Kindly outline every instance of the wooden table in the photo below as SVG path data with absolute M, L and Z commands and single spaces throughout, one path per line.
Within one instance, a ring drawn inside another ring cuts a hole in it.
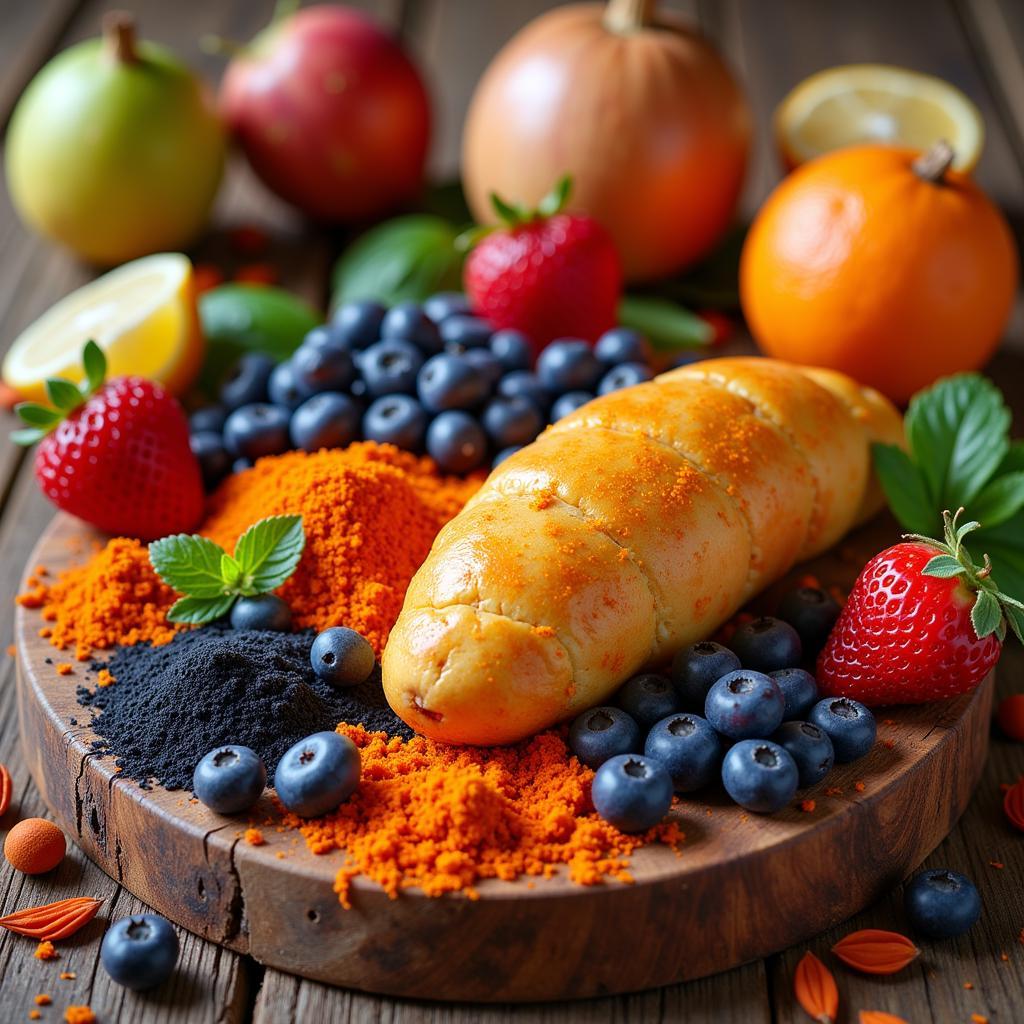
M 0 1022 L 26 1020 L 36 992 L 54 997 L 42 1019 L 57 1022 L 68 1003 L 89 1003 L 103 1021 L 276 1022 L 294 1021 L 498 1022 L 513 1016 L 538 1021 L 796 1022 L 807 1019 L 792 998 L 792 974 L 805 946 L 700 982 L 632 996 L 583 1003 L 512 1008 L 397 1002 L 297 980 L 184 934 L 176 978 L 156 992 L 140 997 L 111 984 L 97 962 L 103 922 L 97 921 L 60 946 L 61 960 L 48 964 L 33 959 L 31 942 L 0 933 Z M 976 176 L 1009 213 L 1020 236 L 1024 223 L 1024 9 L 1019 0 L 817 0 L 668 0 L 718 41 L 746 82 L 758 123 L 757 151 L 744 206 L 752 211 L 778 177 L 769 131 L 771 110 L 791 85 L 821 67 L 853 61 L 891 62 L 931 72 L 957 83 L 985 114 L 988 141 Z M 1024 773 L 1024 748 L 994 736 L 988 769 L 970 808 L 951 836 L 927 862 L 967 872 L 980 886 L 986 909 L 980 925 L 959 941 L 928 945 L 921 959 L 893 979 L 874 979 L 837 970 L 843 1005 L 841 1019 L 855 1023 L 857 1009 L 887 1010 L 913 1021 L 967 1022 L 977 1013 L 997 1024 L 1024 1020 L 1024 840 L 1003 821 L 999 785 Z M 432 168 L 439 179 L 456 173 L 461 120 L 474 84 L 490 57 L 511 33 L 551 3 L 547 0 L 361 0 L 401 32 L 426 69 L 435 97 L 438 122 Z M 99 0 L 0 0 L 0 123 L 5 123 L 17 96 L 37 68 L 54 52 L 96 32 L 102 10 L 115 5 Z M 0 199 L 0 344 L 5 345 L 52 302 L 90 277 L 91 271 L 22 229 L 4 195 Z M 327 271 L 340 239 L 313 231 L 260 189 L 242 166 L 234 166 L 218 206 L 218 226 L 259 223 L 272 230 L 285 282 L 320 305 L 326 300 Z M 135 0 L 143 34 L 170 45 L 213 78 L 220 61 L 201 55 L 195 42 L 207 31 L 247 39 L 268 18 L 272 0 Z M 0 445 L 0 570 L 7 595 L 12 595 L 24 560 L 51 512 L 35 487 L 25 453 L 6 443 Z M 0 865 L 0 913 L 74 892 L 108 896 L 104 916 L 118 919 L 142 906 L 74 849 L 55 875 L 34 881 Z M 16 812 L 22 817 L 45 812 L 21 764 L 14 707 L 14 660 L 0 663 L 0 760 L 13 770 Z M 843 934 L 858 927 L 904 928 L 898 892 L 842 927 L 807 944 L 821 955 Z M 1017 411 L 1018 433 L 1024 424 L 1024 385 L 1017 361 L 1001 357 L 991 370 Z M 1010 645 L 998 670 L 998 697 L 1023 688 L 1024 652 Z M 1024 316 L 1019 302 L 1006 346 L 1024 352 Z M 199 258 L 217 258 L 226 247 L 216 234 L 200 249 Z M 10 637 L 13 606 L 0 601 L 0 635 Z M 76 980 L 58 980 L 59 971 L 76 972 Z M 856 871 L 856 864 L 836 864 L 836 871 Z

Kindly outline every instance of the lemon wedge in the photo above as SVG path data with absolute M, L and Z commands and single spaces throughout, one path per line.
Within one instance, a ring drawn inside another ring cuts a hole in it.
M 82 353 L 86 340 L 94 339 L 108 358 L 108 376 L 135 374 L 162 382 L 173 394 L 180 394 L 194 380 L 202 362 L 204 346 L 196 311 L 191 262 L 179 253 L 161 253 L 127 263 L 62 298 L 16 338 L 3 361 L 3 381 L 26 400 L 45 401 L 44 380 L 59 376 L 77 382 L 82 379 Z
M 822 154 L 841 147 L 868 142 L 899 144 L 924 151 L 940 140 L 948 141 L 955 153 L 954 169 L 967 172 L 976 165 L 984 143 L 984 124 L 978 108 L 956 87 L 933 76 L 889 65 L 859 64 L 830 68 L 805 79 L 785 97 L 775 112 L 775 135 L 784 162 L 790 169 Z

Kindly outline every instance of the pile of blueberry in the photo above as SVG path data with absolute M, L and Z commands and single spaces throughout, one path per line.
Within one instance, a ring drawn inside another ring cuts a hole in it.
M 598 395 L 652 378 L 652 352 L 645 338 L 628 328 L 611 329 L 593 346 L 579 339 L 559 339 L 543 349 L 533 368 L 534 344 L 516 330 L 492 330 L 488 322 L 472 314 L 462 293 L 441 293 L 420 304 L 405 302 L 388 309 L 370 300 L 341 305 L 330 322 L 311 331 L 290 359 L 277 365 L 264 354 L 243 355 L 221 387 L 218 403 L 198 410 L 189 417 L 193 450 L 199 459 L 208 489 L 232 471 L 247 468 L 256 458 L 295 449 L 341 448 L 361 438 L 432 456 L 444 472 L 464 474 L 498 462 L 533 439 L 548 425 Z
M 670 807 L 673 793 L 695 793 L 719 778 L 732 799 L 747 810 L 769 814 L 786 806 L 800 789 L 821 783 L 835 763 L 851 762 L 865 755 L 875 743 L 876 722 L 869 708 L 846 697 L 820 699 L 814 677 L 800 665 L 820 651 L 840 611 L 837 602 L 819 588 L 803 587 L 789 594 L 780 605 L 778 618 L 760 617 L 738 627 L 728 646 L 702 641 L 677 654 L 669 677 L 647 673 L 631 678 L 616 692 L 612 705 L 588 710 L 572 723 L 568 742 L 580 761 L 597 770 L 591 792 L 597 813 L 623 831 L 642 831 L 658 823 Z

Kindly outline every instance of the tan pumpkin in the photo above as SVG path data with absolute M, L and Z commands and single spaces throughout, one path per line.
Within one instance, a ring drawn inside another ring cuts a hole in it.
M 565 172 L 574 178 L 572 209 L 598 218 L 616 239 L 628 278 L 649 280 L 675 271 L 703 257 L 730 225 L 742 183 L 751 139 L 751 117 L 743 94 L 713 45 L 687 28 L 656 13 L 654 0 L 612 0 L 607 4 L 581 4 L 558 8 L 529 23 L 498 54 L 478 84 L 466 121 L 463 143 L 463 180 L 472 211 L 480 222 L 494 220 L 488 196 L 493 191 L 508 199 L 534 206 Z

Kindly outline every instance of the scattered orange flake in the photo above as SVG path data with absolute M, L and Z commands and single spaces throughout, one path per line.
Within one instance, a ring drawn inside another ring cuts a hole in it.
M 42 1015 L 38 1009 L 29 1010 L 28 1017 L 31 1020 L 37 1020 L 41 1019 Z
M 96 685 L 101 688 L 109 686 L 116 682 L 115 678 L 108 669 L 101 669 L 97 676 Z
M 52 629 L 49 627 L 41 627 L 38 631 L 38 637 L 45 639 L 49 639 L 52 635 Z
M 48 961 L 58 958 L 58 954 L 52 942 L 47 940 L 39 943 L 34 954 L 35 958 Z
M 812 799 L 803 799 L 799 806 L 801 811 L 805 813 L 811 813 L 815 811 L 816 807 L 816 802 Z
M 48 568 L 44 565 L 40 564 L 35 566 L 33 570 L 33 574 L 37 576 L 44 576 L 48 575 Z
M 257 846 L 261 846 L 266 844 L 266 840 L 261 831 L 255 828 L 248 828 L 245 832 L 244 837 L 246 842 L 250 845 Z
M 1003 862 L 995 860 L 990 860 L 989 865 L 994 868 L 1002 870 L 1005 866 Z
M 976 1013 L 972 1013 L 971 1018 L 972 1024 L 989 1024 L 989 1018 L 981 1014 Z
M 284 859 L 285 855 L 282 851 L 278 851 L 275 855 L 277 859 Z
M 882 746 L 890 750 L 894 749 L 896 745 L 894 741 L 890 739 L 885 739 L 881 741 Z
M 862 781 L 859 780 L 854 782 L 854 787 L 857 792 L 862 793 L 866 791 L 866 784 Z
M 531 632 L 538 637 L 550 638 L 555 636 L 555 631 L 553 627 L 540 625 L 542 626 L 535 626 L 531 627 Z
M 7 654 L 12 657 L 16 654 L 16 645 L 12 643 L 7 646 Z
M 890 718 L 883 719 L 881 724 L 888 726 L 892 726 L 897 724 L 895 720 Z
M 67 1008 L 64 1013 L 64 1021 L 68 1024 L 97 1024 L 97 1018 L 95 1014 L 88 1006 L 80 1005 L 72 1005 Z
M 37 1006 L 44 1006 L 52 1004 L 52 998 L 47 994 L 41 993 L 34 996 L 34 1001 Z
M 1009 962 L 1009 955 L 1005 952 L 1001 952 L 1000 957 L 1001 961 L 1005 962 Z
M 966 990 L 974 990 L 974 984 L 968 981 L 963 983 L 963 988 Z
M 64 662 L 56 664 L 56 670 L 59 675 L 66 676 L 72 674 L 74 670 L 72 664 Z
M 830 786 L 826 788 L 825 793 L 826 796 L 834 797 L 843 795 L 843 791 L 840 787 Z

